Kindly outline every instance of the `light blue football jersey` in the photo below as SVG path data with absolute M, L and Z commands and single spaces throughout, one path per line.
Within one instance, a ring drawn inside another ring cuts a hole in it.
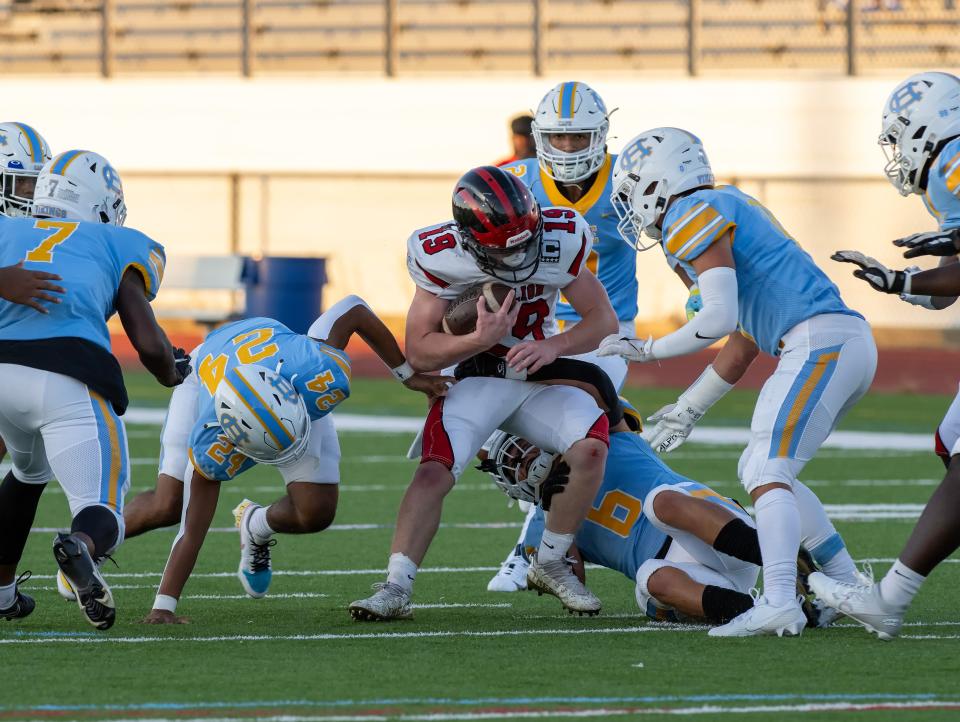
M 923 195 L 923 200 L 928 211 L 937 220 L 940 230 L 949 230 L 960 227 L 960 138 L 956 138 L 944 146 L 932 163 L 928 175 L 927 188 Z
M 164 247 L 135 229 L 97 223 L 46 219 L 0 217 L 0 267 L 14 265 L 23 260 L 27 269 L 55 273 L 63 278 L 57 283 L 66 289 L 59 304 L 48 303 L 49 314 L 42 314 L 31 308 L 0 299 L 0 340 L 35 340 L 68 337 L 85 339 L 110 352 L 111 346 L 106 322 L 115 312 L 115 298 L 122 278 L 127 269 L 134 269 L 143 277 L 147 299 L 153 300 L 161 284 L 165 263 Z
M 311 420 L 322 418 L 350 395 L 350 360 L 344 351 L 294 332 L 276 320 L 258 317 L 227 324 L 208 335 L 193 360 L 195 370 L 201 389 L 197 404 L 197 418 L 190 436 L 189 451 L 191 462 L 202 475 L 217 481 L 230 480 L 257 463 L 236 450 L 218 424 L 214 406 L 214 396 L 217 386 L 229 370 L 241 364 L 259 364 L 274 369 L 280 364 L 279 374 L 292 383 L 304 401 Z
M 637 314 L 638 285 L 636 275 L 636 252 L 625 242 L 617 229 L 618 218 L 610 200 L 613 169 L 617 156 L 607 154 L 596 181 L 585 196 L 576 203 L 572 203 L 560 192 L 555 181 L 540 169 L 537 158 L 519 160 L 502 167 L 518 177 L 532 192 L 542 207 L 554 206 L 572 208 L 584 217 L 594 234 L 594 245 L 585 264 L 598 278 L 606 290 L 612 306 L 620 321 L 632 322 Z M 581 317 L 562 297 L 556 311 L 556 318 L 561 321 L 576 321 Z M 544 222 L 549 223 L 550 219 L 545 217 Z
M 642 437 L 634 433 L 622 432 L 610 434 L 610 446 L 603 481 L 585 521 L 574 540 L 585 561 L 619 571 L 632 580 L 642 563 L 658 556 L 668 537 L 655 527 L 642 512 L 644 499 L 651 490 L 663 484 L 684 488 L 693 495 L 722 505 L 739 513 L 743 512 L 732 500 L 721 496 L 707 487 L 676 473 L 664 464 Z M 528 527 L 523 543 L 527 549 L 537 548 L 542 537 L 544 521 L 543 511 L 539 509 Z
M 738 284 L 739 322 L 741 331 L 753 339 L 761 350 L 773 355 L 778 355 L 780 341 L 791 328 L 804 321 L 821 314 L 846 314 L 862 318 L 861 314 L 848 308 L 835 285 L 765 207 L 754 199 L 733 186 L 722 186 L 717 188 L 699 190 L 672 203 L 664 217 L 662 245 L 669 259 L 675 259 L 695 283 L 698 277 L 690 263 L 729 230 L 734 232 L 732 247 Z

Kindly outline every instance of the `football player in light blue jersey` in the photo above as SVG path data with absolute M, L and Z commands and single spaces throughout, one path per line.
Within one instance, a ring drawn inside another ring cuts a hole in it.
M 650 418 L 657 422 L 649 437 L 654 448 L 663 453 L 681 444 L 704 413 L 738 381 L 761 349 L 779 358 L 777 369 L 763 386 L 751 424 L 751 440 L 739 463 L 739 477 L 754 502 L 763 557 L 764 595 L 751 610 L 709 633 L 713 636 L 745 636 L 757 634 L 797 634 L 803 629 L 803 614 L 796 597 L 796 564 L 802 512 L 792 487 L 798 475 L 844 414 L 868 389 L 876 368 L 876 349 L 870 329 L 861 315 L 847 308 L 834 285 L 763 205 L 732 186 L 715 187 L 713 174 L 700 140 L 682 129 L 657 128 L 634 137 L 620 154 L 614 173 L 614 205 L 621 219 L 621 232 L 639 251 L 661 244 L 666 254 L 700 290 L 702 309 L 680 329 L 657 340 L 610 336 L 602 342 L 599 354 L 616 354 L 641 362 L 693 353 L 729 336 L 723 350 L 679 399 Z M 833 559 L 830 568 L 854 582 L 856 570 L 847 552 Z M 640 239 L 643 232 L 654 241 L 647 245 Z
M 582 560 L 619 571 L 635 582 L 638 605 L 653 619 L 672 619 L 670 611 L 722 625 L 754 605 L 748 592 L 756 581 L 762 559 L 754 522 L 738 503 L 677 473 L 658 458 L 649 445 L 634 429 L 639 429 L 639 417 L 625 400 L 625 420 L 612 428 L 608 463 L 590 512 L 574 540 Z M 529 549 L 539 544 L 546 509 L 553 494 L 563 487 L 563 469 L 556 455 L 539 450 L 524 440 L 498 431 L 481 466 L 508 496 L 534 504 L 537 511 L 523 529 L 522 542 Z M 806 499 L 809 512 L 801 518 L 801 536 L 804 549 L 803 563 L 827 564 L 845 545 L 810 488 L 796 481 L 795 492 Z M 829 626 L 838 614 L 815 603 L 803 606 L 809 626 Z
M 156 508 L 161 482 L 179 487 L 175 505 L 177 516 L 183 519 L 147 623 L 177 623 L 176 605 L 199 554 L 215 510 L 221 486 L 258 463 L 275 466 L 285 480 L 286 494 L 266 507 L 246 499 L 233 511 L 240 531 L 241 553 L 238 577 L 246 593 L 255 599 L 266 596 L 272 577 L 270 552 L 274 533 L 299 534 L 320 532 L 332 523 L 338 502 L 340 448 L 330 412 L 350 395 L 350 360 L 344 350 L 353 333 L 361 336 L 406 387 L 425 393 L 431 400 L 445 394 L 449 377 L 414 374 L 389 330 L 362 299 L 352 295 L 339 302 L 317 319 L 305 335 L 296 333 L 272 318 L 252 318 L 228 324 L 212 332 L 194 353 L 197 371 L 172 397 L 164 427 L 158 490 L 140 496 L 135 515 L 138 533 L 170 523 Z
M 121 544 L 124 534 L 122 508 L 130 479 L 125 427 L 120 419 L 128 403 L 120 367 L 112 354 L 106 321 L 117 312 L 142 362 L 163 386 L 178 386 L 189 372 L 188 357 L 173 350 L 149 307 L 162 279 L 164 260 L 163 247 L 136 230 L 121 228 L 126 210 L 119 176 L 104 157 L 88 151 L 76 150 L 57 155 L 44 166 L 37 178 L 31 217 L 0 220 L 0 266 L 23 262 L 28 269 L 44 269 L 61 276 L 66 294 L 43 315 L 26 306 L 0 301 L 0 431 L 12 456 L 13 468 L 0 485 L 0 615 L 10 618 L 28 614 L 34 606 L 17 592 L 14 576 L 45 483 L 56 477 L 66 493 L 73 518 L 70 534 L 57 534 L 52 550 L 61 572 L 69 580 L 86 619 L 98 629 L 108 629 L 116 620 L 113 598 L 95 563 Z
M 593 231 L 595 241 L 585 264 L 598 278 L 606 291 L 624 334 L 633 336 L 637 312 L 638 286 L 636 275 L 636 254 L 624 243 L 617 226 L 618 220 L 610 200 L 613 171 L 617 156 L 607 152 L 606 138 L 609 127 L 609 114 L 602 99 L 588 84 L 569 81 L 558 84 L 543 97 L 537 109 L 532 127 L 537 153 L 535 158 L 519 160 L 504 166 L 529 188 L 542 207 L 556 207 L 544 212 L 544 224 L 569 222 L 559 208 L 569 208 L 583 216 Z M 511 592 L 526 588 L 526 573 L 530 562 L 519 540 L 488 584 L 488 591 Z M 619 357 L 597 358 L 594 354 L 577 357 L 599 365 L 610 377 L 618 391 L 626 380 L 627 364 Z M 579 315 L 561 295 L 555 314 L 561 326 L 579 321 Z
M 902 195 L 919 194 L 939 227 L 936 231 L 919 233 L 894 241 L 908 259 L 928 255 L 940 257 L 940 267 L 925 271 L 913 266 L 902 271 L 889 269 L 874 259 L 856 251 L 839 251 L 833 259 L 860 266 L 853 274 L 882 292 L 899 294 L 902 300 L 936 311 L 952 304 L 960 292 L 960 266 L 956 262 L 960 245 L 960 79 L 947 73 L 925 72 L 911 76 L 896 87 L 885 103 L 879 142 L 887 155 L 886 176 Z M 898 559 L 879 583 L 853 584 L 821 575 L 811 575 L 811 585 L 823 601 L 851 616 L 884 641 L 898 636 L 906 611 L 929 573 L 960 546 L 960 397 L 958 393 L 937 430 L 934 447 L 947 468 L 946 475 L 930 499 Z

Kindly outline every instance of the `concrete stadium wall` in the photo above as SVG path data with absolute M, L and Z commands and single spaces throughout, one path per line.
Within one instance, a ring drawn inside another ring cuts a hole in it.
M 404 267 L 404 239 L 413 228 L 447 218 L 450 184 L 464 169 L 505 155 L 507 117 L 531 108 L 553 83 L 566 79 L 500 78 L 491 79 L 419 78 L 135 79 L 105 82 L 93 79 L 4 80 L 5 97 L 16 99 L 18 118 L 36 125 L 56 150 L 84 146 L 104 153 L 125 176 L 131 224 L 163 241 L 175 263 L 176 254 L 228 252 L 230 245 L 230 187 L 225 176 L 167 177 L 156 173 L 246 173 L 240 188 L 239 247 L 242 252 L 326 256 L 330 259 L 331 296 L 358 292 L 386 315 L 402 315 L 413 291 Z M 880 326 L 946 328 L 957 314 L 928 312 L 876 295 L 827 258 L 834 249 L 856 247 L 894 264 L 898 257 L 887 240 L 934 225 L 917 198 L 903 199 L 881 178 L 883 158 L 876 144 L 882 102 L 899 76 L 854 79 L 817 77 L 799 73 L 785 79 L 633 79 L 627 76 L 585 77 L 612 107 L 610 148 L 616 151 L 637 132 L 656 125 L 682 126 L 701 136 L 719 176 L 742 180 L 743 189 L 760 197 L 841 286 L 848 301 Z M 640 256 L 641 320 L 678 319 L 685 295 L 655 250 Z M 324 175 L 269 178 L 274 172 Z

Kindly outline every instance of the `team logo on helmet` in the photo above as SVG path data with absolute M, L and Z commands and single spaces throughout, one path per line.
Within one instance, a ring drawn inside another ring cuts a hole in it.
M 923 98 L 924 83 L 919 81 L 910 81 L 895 90 L 890 99 L 889 107 L 892 112 L 899 113 Z

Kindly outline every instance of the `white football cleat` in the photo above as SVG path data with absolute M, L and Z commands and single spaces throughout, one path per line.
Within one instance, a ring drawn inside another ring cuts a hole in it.
M 253 598 L 262 598 L 266 595 L 272 580 L 271 549 L 276 543 L 275 538 L 263 543 L 257 543 L 249 530 L 249 523 L 252 512 L 262 507 L 248 499 L 244 499 L 233 511 L 236 525 L 240 532 L 240 546 L 241 556 L 237 575 L 246 594 Z
M 488 582 L 487 591 L 508 593 L 519 591 L 524 591 L 528 589 L 527 574 L 530 564 L 529 559 L 524 556 L 522 544 L 518 546 L 502 564 L 500 569 L 494 577 Z
M 854 584 L 839 582 L 821 573 L 810 574 L 809 583 L 811 588 L 822 602 L 858 622 L 870 632 L 875 633 L 880 640 L 889 641 L 899 634 L 906 608 L 895 607 L 881 597 L 878 584 Z
M 807 623 L 807 619 L 798 600 L 794 599 L 781 606 L 773 606 L 764 597 L 757 594 L 755 589 L 751 593 L 754 598 L 754 607 L 741 614 L 726 624 L 710 629 L 708 635 L 714 637 L 741 637 L 765 635 L 790 636 L 800 636 Z
M 399 585 L 389 582 L 380 582 L 371 586 L 376 592 L 368 598 L 355 601 L 349 605 L 349 610 L 353 619 L 359 621 L 387 621 L 397 619 L 410 619 L 413 615 L 410 601 L 411 595 Z
M 557 597 L 570 613 L 586 614 L 592 616 L 599 614 L 602 605 L 600 601 L 575 575 L 570 561 L 564 558 L 554 561 L 540 563 L 534 555 L 530 563 L 527 576 L 528 587 L 537 591 L 539 596 L 546 593 Z

